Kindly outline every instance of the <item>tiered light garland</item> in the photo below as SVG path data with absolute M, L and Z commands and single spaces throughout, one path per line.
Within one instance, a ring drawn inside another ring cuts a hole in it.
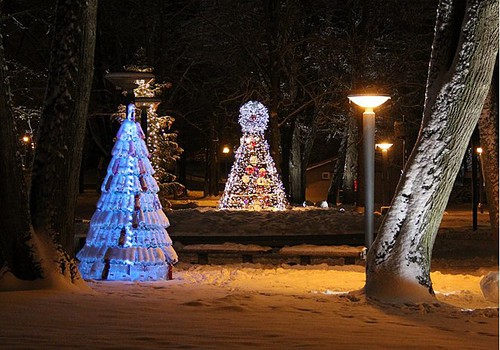
M 134 121 L 135 106 L 131 103 L 127 108 L 127 117 L 123 122 L 118 132 L 112 153 L 113 157 L 108 167 L 106 177 L 101 187 L 102 193 L 97 205 L 97 209 L 92 217 L 85 245 L 77 255 L 81 275 L 87 279 L 130 280 L 157 280 L 166 279 L 169 273 L 170 265 L 177 261 L 177 255 L 172 246 L 172 242 L 166 230 L 170 223 L 163 211 L 157 194 L 159 190 L 158 186 L 152 175 L 153 171 L 148 158 L 149 154 L 144 139 L 144 134 L 139 124 Z
M 235 153 L 235 161 L 232 168 L 223 194 L 220 200 L 218 209 L 271 210 L 286 210 L 287 203 L 283 186 L 270 153 L 268 144 L 264 137 L 264 131 L 266 130 L 269 117 L 267 109 L 261 102 L 249 101 L 240 108 L 239 122 L 242 127 L 243 135 L 240 140 L 240 145 Z

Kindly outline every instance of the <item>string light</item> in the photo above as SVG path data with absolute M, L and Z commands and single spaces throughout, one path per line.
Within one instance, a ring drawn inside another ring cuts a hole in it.
M 240 115 L 238 120 L 242 127 L 243 135 L 240 139 L 240 144 L 235 153 L 235 160 L 226 184 L 224 192 L 219 202 L 218 208 L 222 210 L 228 209 L 239 210 L 285 210 L 287 205 L 284 189 L 269 150 L 269 146 L 264 137 L 264 131 L 266 130 L 269 117 L 267 109 L 262 103 L 255 101 L 249 101 L 240 108 Z

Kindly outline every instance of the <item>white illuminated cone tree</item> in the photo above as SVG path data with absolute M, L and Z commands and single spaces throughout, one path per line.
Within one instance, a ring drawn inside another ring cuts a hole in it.
M 102 193 L 97 205 L 97 209 L 91 219 L 90 226 L 85 245 L 77 255 L 80 272 L 85 279 L 126 280 L 168 280 L 170 266 L 177 262 L 178 258 L 166 229 L 169 225 L 168 219 L 164 213 L 157 195 L 159 188 L 153 176 L 154 171 L 148 158 L 149 154 L 144 139 L 144 134 L 139 124 L 134 121 L 135 105 L 130 103 L 127 107 L 127 116 L 120 127 L 112 153 L 113 157 L 109 164 L 106 177 L 101 187 Z
M 240 140 L 240 145 L 235 153 L 235 161 L 233 165 L 223 194 L 219 202 L 219 209 L 267 210 L 285 210 L 287 203 L 283 186 L 270 153 L 269 146 L 264 137 L 264 131 L 266 130 L 269 118 L 267 109 L 261 102 L 249 101 L 240 108 L 239 122 L 242 127 L 243 135 Z

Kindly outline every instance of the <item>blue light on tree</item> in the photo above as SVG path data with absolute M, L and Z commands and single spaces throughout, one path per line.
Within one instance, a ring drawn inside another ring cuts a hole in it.
M 117 139 L 112 152 L 112 159 L 108 167 L 106 176 L 101 187 L 102 193 L 97 205 L 97 209 L 92 217 L 85 245 L 77 255 L 80 272 L 85 279 L 126 280 L 167 280 L 171 266 L 177 262 L 178 258 L 166 229 L 169 225 L 168 219 L 164 213 L 157 195 L 159 188 L 153 176 L 154 171 L 148 158 L 149 154 L 144 139 L 144 134 L 139 124 L 135 122 L 135 105 L 130 103 L 127 107 L 127 117 L 123 122 L 117 134 Z

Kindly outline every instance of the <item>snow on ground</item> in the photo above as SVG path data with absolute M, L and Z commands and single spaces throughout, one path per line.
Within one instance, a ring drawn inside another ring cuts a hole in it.
M 36 291 L 6 292 L 0 293 L 0 343 L 3 349 L 213 349 L 331 349 L 335 348 L 354 349 L 360 348 L 379 349 L 428 348 L 457 349 L 498 349 L 498 304 L 488 302 L 482 297 L 479 287 L 480 277 L 433 273 L 433 279 L 440 304 L 396 307 L 369 302 L 359 293 L 346 294 L 364 287 L 364 272 L 361 266 L 277 266 L 250 264 L 214 266 L 189 265 L 180 263 L 176 268 L 173 281 L 140 283 L 92 281 L 88 283 L 96 293 L 55 292 L 46 290 Z
M 437 258 L 433 260 L 432 279 L 436 293 L 436 304 L 393 306 L 367 301 L 361 292 L 365 278 L 363 266 L 296 265 L 254 264 L 192 265 L 181 261 L 174 269 L 174 280 L 144 283 L 93 281 L 88 283 L 93 292 L 42 290 L 10 291 L 0 292 L 0 349 L 292 349 L 498 349 L 498 303 L 487 301 L 480 291 L 480 279 L 491 270 L 498 270 L 498 257 L 493 255 L 495 245 L 487 236 L 487 214 L 480 214 L 480 231 L 470 231 L 470 213 L 455 211 L 446 214 L 436 243 Z M 182 221 L 186 233 L 211 235 L 249 232 L 250 228 L 262 231 L 272 227 L 272 212 L 250 217 L 231 216 L 206 208 L 167 212 L 172 224 L 168 231 L 174 233 Z M 284 221 L 274 227 L 292 234 L 297 231 L 318 232 L 309 228 L 307 220 L 323 222 L 323 226 L 346 227 L 356 221 L 357 213 L 318 209 L 296 209 L 283 213 Z M 94 212 L 88 208 L 84 218 Z

